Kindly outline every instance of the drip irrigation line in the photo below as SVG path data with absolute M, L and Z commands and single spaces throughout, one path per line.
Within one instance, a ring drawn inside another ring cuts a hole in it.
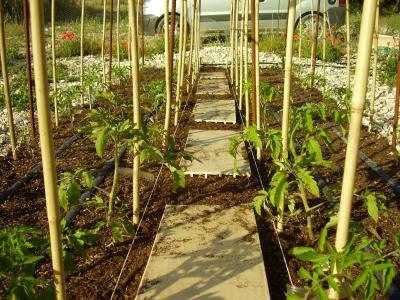
M 276 235 L 279 246 L 281 253 L 289 279 L 291 286 L 295 286 L 294 285 L 290 272 L 286 256 L 284 252 L 282 244 L 279 235 L 276 225 L 274 221 L 271 221 L 272 224 L 274 229 L 275 235 Z M 254 155 L 253 151 L 250 151 L 253 162 L 256 169 L 257 175 L 260 183 L 263 190 L 266 190 L 266 186 L 264 184 L 263 180 L 262 180 L 260 171 L 258 167 L 257 161 Z M 235 99 L 235 104 L 239 114 L 241 121 L 243 127 L 245 123 L 241 112 L 238 105 L 238 100 L 235 92 L 234 91 L 233 95 Z M 227 72 L 228 76 L 229 83 L 231 83 L 231 79 L 229 75 L 229 72 Z
M 359 148 L 358 153 L 361 159 L 380 177 L 393 189 L 396 194 L 400 194 L 400 183 L 395 179 L 384 171 L 370 158 L 360 149 Z M 332 129 L 335 134 L 347 145 L 347 140 L 339 130 L 335 124 L 331 122 L 328 122 Z M 297 88 L 298 94 L 303 101 L 308 101 L 307 96 L 305 96 L 303 92 Z
M 4 191 L 0 193 L 0 203 L 4 202 L 13 195 L 19 190 L 24 187 L 34 178 L 39 175 L 42 169 L 42 162 L 39 162 L 31 169 L 20 179 L 11 186 Z M 57 157 L 63 153 L 67 149 L 76 141 L 82 138 L 85 135 L 82 133 L 77 133 L 71 137 L 59 148 L 55 152 L 55 157 Z
M 204 64 L 202 65 L 206 67 L 209 66 L 209 67 L 216 66 L 226 66 L 226 63 L 210 63 L 208 64 Z M 259 62 L 260 65 L 282 65 L 282 62 Z M 343 69 L 347 68 L 347 65 L 336 63 L 336 65 L 335 65 L 328 66 L 334 68 Z M 307 66 L 311 66 L 311 63 L 304 62 L 306 63 L 295 63 L 296 65 Z M 318 67 L 322 67 L 323 65 L 319 63 L 317 63 L 316 66 Z
M 126 267 L 127 262 L 134 245 L 138 233 L 141 227 L 141 225 L 146 215 L 149 204 L 155 191 L 156 185 L 157 185 L 163 169 L 165 165 L 162 165 L 159 171 L 150 194 L 148 198 L 141 218 L 138 225 L 127 253 L 125 257 L 124 262 L 122 266 L 116 282 L 112 293 L 110 297 L 110 300 L 112 300 L 118 288 L 119 283 L 121 280 L 122 274 L 124 271 Z M 186 110 L 188 105 L 189 100 L 193 95 L 194 87 L 192 87 L 192 89 L 186 100 L 185 106 L 184 106 L 179 119 L 178 124 L 175 129 L 173 136 L 175 137 L 183 116 L 183 114 Z

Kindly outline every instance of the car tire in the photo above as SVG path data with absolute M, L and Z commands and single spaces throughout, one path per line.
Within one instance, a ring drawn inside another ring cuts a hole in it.
M 164 32 L 165 27 L 164 24 L 164 16 L 162 16 L 157 23 L 155 30 L 155 34 L 163 34 Z M 175 25 L 175 31 L 178 32 L 177 30 L 179 27 L 179 14 L 176 14 Z M 169 20 L 170 22 L 171 20 L 171 15 L 170 13 Z
M 311 14 L 307 14 L 302 17 L 302 30 L 303 34 L 307 32 L 311 32 L 312 17 Z M 318 37 L 321 38 L 323 33 L 323 15 L 321 14 L 319 15 L 318 32 Z M 314 24 L 316 24 L 317 20 L 317 14 L 314 14 Z M 299 29 L 300 24 L 299 20 L 297 26 Z

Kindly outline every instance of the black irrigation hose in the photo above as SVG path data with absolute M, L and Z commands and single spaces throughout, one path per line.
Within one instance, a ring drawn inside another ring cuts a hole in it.
M 0 203 L 4 202 L 10 197 L 15 194 L 18 190 L 26 186 L 29 182 L 31 180 L 40 174 L 42 167 L 42 162 L 39 162 L 31 169 L 20 179 L 11 186 L 4 191 L 0 193 Z M 76 141 L 85 135 L 82 133 L 76 133 L 71 137 L 60 147 L 55 151 L 55 157 L 57 157 L 63 153 L 67 149 Z
M 79 205 L 73 206 L 66 214 L 65 218 L 66 222 L 66 226 L 70 225 L 78 214 L 81 208 L 83 203 L 91 197 L 93 193 L 96 189 L 103 181 L 110 172 L 114 169 L 114 165 L 115 159 L 113 158 L 105 162 L 93 182 L 93 187 L 86 189 L 79 199 Z M 118 159 L 120 159 L 125 152 L 128 146 L 123 145 L 119 153 Z

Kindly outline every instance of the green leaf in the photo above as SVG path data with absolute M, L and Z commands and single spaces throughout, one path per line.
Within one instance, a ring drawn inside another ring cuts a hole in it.
M 304 300 L 304 298 L 297 295 L 293 293 L 287 293 L 285 294 L 286 296 L 286 300 Z
M 101 158 L 104 156 L 106 143 L 107 138 L 108 128 L 97 131 L 96 136 L 96 144 L 95 142 L 96 151 L 97 155 Z
M 277 171 L 273 176 L 271 180 L 269 192 L 269 197 L 271 204 L 275 207 L 279 207 L 281 201 L 284 201 L 284 198 L 288 188 L 287 178 L 287 174 L 281 171 Z
M 376 196 L 372 193 L 371 193 L 366 196 L 365 203 L 367 207 L 368 213 L 375 222 L 376 223 L 378 222 L 379 214 L 379 212 L 377 204 L 377 200 Z
M 317 140 L 316 140 L 312 137 L 310 137 L 307 141 L 307 150 L 310 155 L 314 157 L 314 160 L 318 161 L 322 161 L 323 159 L 322 153 L 320 145 Z
M 261 190 L 260 192 L 259 190 L 259 195 L 255 197 L 254 198 L 252 202 L 252 203 L 257 214 L 261 216 L 261 210 L 265 202 L 267 195 L 268 195 L 266 191 L 265 190 Z
M 383 286 L 382 290 L 385 295 L 389 289 L 394 278 L 396 274 L 395 268 L 393 267 L 390 268 L 384 271 L 384 277 Z
M 314 127 L 312 115 L 313 114 L 309 111 L 307 111 L 305 116 L 306 118 L 306 126 L 309 132 L 313 131 Z
M 370 271 L 368 270 L 364 270 L 353 283 L 352 286 L 352 291 L 356 291 L 359 287 L 367 281 L 370 275 Z
M 375 276 L 371 275 L 369 281 L 367 285 L 366 292 L 366 299 L 369 300 L 375 299 L 376 294 L 379 287 L 378 281 Z
M 305 186 L 308 191 L 313 195 L 316 197 L 320 197 L 319 188 L 314 178 L 309 171 L 303 168 L 297 168 L 296 171 L 296 175 Z
M 335 291 L 339 292 L 340 290 L 340 288 L 338 284 L 335 279 L 331 276 L 327 276 L 327 278 L 326 278 L 329 285 L 329 287 L 333 288 Z
M 307 270 L 302 267 L 301 267 L 299 271 L 298 272 L 298 273 L 300 277 L 301 278 L 307 280 L 312 280 L 312 276 L 311 275 Z
M 39 261 L 44 258 L 43 256 L 27 255 L 29 256 L 25 256 L 24 261 L 23 260 L 22 264 L 27 265 L 31 264 L 35 264 Z
M 243 135 L 245 140 L 246 141 L 250 142 L 254 147 L 258 148 L 262 148 L 262 142 L 259 136 L 256 126 L 251 126 L 247 127 Z

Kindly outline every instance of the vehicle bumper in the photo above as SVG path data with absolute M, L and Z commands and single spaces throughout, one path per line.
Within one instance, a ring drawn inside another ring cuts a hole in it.
M 144 15 L 144 32 L 148 35 L 155 35 L 155 31 L 157 22 L 159 18 L 157 16 L 153 15 Z
M 339 27 L 345 24 L 345 7 L 333 7 L 329 9 L 327 13 L 329 18 L 329 23 L 332 25 L 330 26 Z

